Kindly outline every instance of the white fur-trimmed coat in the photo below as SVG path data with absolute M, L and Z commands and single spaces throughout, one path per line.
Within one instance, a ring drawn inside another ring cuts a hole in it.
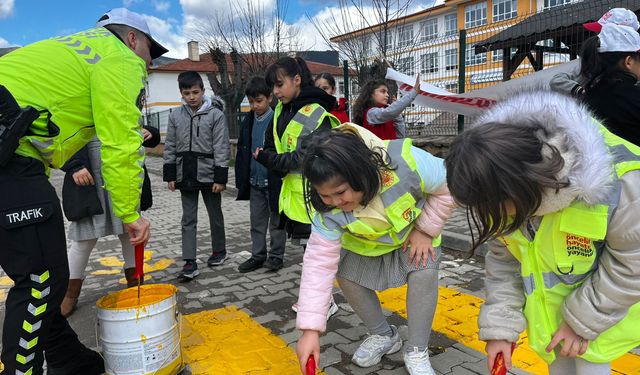
M 478 126 L 490 122 L 498 122 L 522 127 L 534 121 L 544 124 L 548 137 L 547 141 L 559 149 L 565 161 L 565 167 L 559 174 L 559 178 L 569 178 L 570 187 L 560 189 L 559 193 L 547 192 L 536 215 L 542 215 L 565 208 L 576 198 L 591 204 L 602 202 L 610 194 L 612 187 L 613 162 L 590 112 L 570 97 L 547 91 L 535 91 L 520 94 L 500 102 L 479 118 L 473 126 Z M 617 208 L 611 218 L 607 233 L 605 250 L 599 259 L 599 267 L 586 279 L 582 285 L 566 298 L 562 308 L 562 315 L 567 324 L 579 335 L 588 340 L 594 340 L 603 332 L 624 318 L 630 306 L 640 301 L 640 171 L 631 171 L 621 178 L 621 194 Z M 479 316 L 480 340 L 505 340 L 516 342 L 520 334 L 526 327 L 526 320 L 522 311 L 525 299 L 522 281 L 520 277 L 520 264 L 499 241 L 491 241 L 486 259 L 486 276 L 485 285 L 487 297 Z

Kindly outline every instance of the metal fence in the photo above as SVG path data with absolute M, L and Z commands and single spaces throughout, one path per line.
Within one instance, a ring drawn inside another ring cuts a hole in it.
M 423 80 L 453 93 L 462 93 L 494 85 L 502 81 L 519 77 L 567 62 L 578 57 L 582 45 L 586 39 L 597 34 L 584 29 L 583 23 L 597 20 L 608 10 L 615 7 L 629 8 L 637 14 L 640 10 L 640 0 L 544 0 L 543 11 L 520 14 L 517 0 L 494 0 L 476 4 L 472 11 L 464 10 L 466 28 L 455 32 L 443 30 L 439 33 L 429 26 L 429 19 L 421 22 L 417 45 L 410 52 L 404 51 L 395 56 L 395 69 L 410 75 L 420 74 Z M 410 137 L 423 137 L 457 134 L 459 121 L 458 116 L 428 108 L 414 106 L 404 112 Z

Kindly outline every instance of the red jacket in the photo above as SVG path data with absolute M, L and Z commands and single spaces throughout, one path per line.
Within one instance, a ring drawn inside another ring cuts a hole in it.
M 336 106 L 329 112 L 339 119 L 341 123 L 349 122 L 349 116 L 346 110 L 346 99 L 344 98 L 339 98 L 336 104 Z
M 396 131 L 393 120 L 390 120 L 381 124 L 370 124 L 367 120 L 367 114 L 371 107 L 365 110 L 363 118 L 363 127 L 373 133 L 380 138 L 384 140 L 392 140 L 397 139 Z

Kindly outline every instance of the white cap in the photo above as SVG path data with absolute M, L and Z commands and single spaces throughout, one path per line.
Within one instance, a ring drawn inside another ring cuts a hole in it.
M 640 34 L 631 27 L 627 26 L 612 24 L 606 24 L 602 26 L 602 30 L 598 36 L 600 41 L 600 46 L 597 51 L 601 53 L 608 52 L 635 52 L 640 51 Z
M 635 13 L 628 9 L 622 8 L 613 8 L 604 14 L 597 22 L 593 22 L 587 23 L 583 25 L 586 29 L 597 33 L 601 32 L 602 26 L 609 23 L 627 26 L 637 30 L 640 28 L 640 24 L 637 17 Z
M 143 17 L 139 14 L 131 11 L 125 8 L 115 8 L 104 14 L 96 23 L 96 27 L 101 27 L 113 24 L 125 25 L 136 29 L 145 34 L 150 39 L 151 43 L 150 54 L 152 59 L 159 57 L 169 51 L 154 39 L 153 38 L 147 24 Z

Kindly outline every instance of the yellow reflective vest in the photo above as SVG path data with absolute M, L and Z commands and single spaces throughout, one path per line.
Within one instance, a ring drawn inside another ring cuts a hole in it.
M 6 86 L 21 107 L 32 106 L 43 114 L 31 125 L 26 136 L 21 138 L 16 154 L 37 159 L 43 162 L 47 171 L 49 167 L 59 168 L 97 134 L 102 144 L 101 154 L 105 187 L 110 193 L 115 214 L 126 223 L 137 221 L 143 174 L 144 149 L 142 145 L 142 129 L 138 123 L 147 74 L 145 62 L 109 31 L 104 28 L 94 28 L 70 35 L 41 41 L 18 49 L 0 58 L 0 84 Z
M 563 320 L 561 310 L 564 299 L 582 284 L 585 279 L 598 267 L 598 255 L 607 249 L 605 244 L 609 219 L 618 202 L 620 184 L 606 201 L 589 207 L 582 201 L 575 201 L 569 206 L 560 211 L 544 215 L 539 227 L 531 241 L 519 230 L 501 238 L 509 250 L 520 263 L 526 300 L 524 310 L 527 321 L 528 345 L 549 364 L 555 360 L 555 352 L 547 353 L 545 349 Z M 590 362 L 599 363 L 607 363 L 619 357 L 640 344 L 640 302 L 630 308 L 625 318 L 599 335 L 595 340 L 589 343 L 588 349 L 582 358 Z M 616 180 L 629 171 L 640 169 L 640 148 L 618 137 L 601 127 L 601 132 L 609 149 L 615 160 L 615 176 Z
M 277 135 L 277 122 L 282 110 L 282 104 L 280 101 L 276 107 L 273 120 L 273 134 L 275 147 L 278 154 L 288 153 L 296 150 L 299 138 L 309 135 L 320 126 L 325 118 L 329 118 L 332 128 L 340 125 L 340 121 L 317 103 L 307 105 L 301 108 L 287 125 L 281 137 Z M 288 172 L 283 181 L 279 197 L 279 211 L 285 213 L 287 217 L 298 222 L 309 224 L 315 212 L 308 212 L 304 202 L 303 191 L 303 184 L 302 175 L 300 170 Z
M 387 170 L 382 173 L 382 186 L 379 194 L 384 205 L 385 215 L 389 221 L 390 227 L 384 230 L 380 230 L 355 217 L 352 212 L 345 212 L 339 209 L 334 209 L 329 212 L 319 214 L 322 224 L 331 230 L 341 228 L 342 233 L 341 241 L 343 248 L 364 256 L 380 256 L 401 248 L 414 226 L 414 222 L 421 213 L 426 200 L 424 192 L 424 182 L 418 173 L 416 161 L 411 155 L 410 151 L 412 144 L 410 139 L 398 139 L 400 140 L 385 141 L 386 149 L 393 170 Z M 433 240 L 433 246 L 439 246 L 441 242 L 441 235 Z

